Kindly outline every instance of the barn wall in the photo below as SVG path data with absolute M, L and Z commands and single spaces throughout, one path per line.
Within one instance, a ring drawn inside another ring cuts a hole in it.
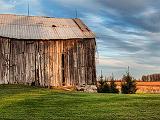
M 36 84 L 40 83 L 41 86 L 63 86 L 61 85 L 70 86 L 86 84 L 95 84 L 96 80 L 95 54 L 95 39 L 85 39 L 69 40 L 37 41 L 28 41 L 9 39 L 0 38 L 0 84 L 8 83 L 13 84 L 17 83 L 20 84 L 30 84 L 35 81 Z
M 5 39 L 7 40 L 3 40 L 1 37 L 0 39 L 0 84 L 7 83 L 9 83 L 9 73 L 10 75 L 9 69 L 10 59 L 9 61 L 10 57 L 10 43 L 9 45 L 10 41 L 11 40 Z

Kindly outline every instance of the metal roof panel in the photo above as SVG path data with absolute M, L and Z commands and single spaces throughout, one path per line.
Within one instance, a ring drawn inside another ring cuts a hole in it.
M 79 19 L 73 19 L 55 18 L 50 18 L 35 16 L 26 16 L 14 15 L 0 14 L 0 35 L 1 37 L 5 37 L 19 39 L 41 39 L 45 40 L 54 39 L 64 39 L 83 38 L 95 38 L 95 36 L 91 30 Z

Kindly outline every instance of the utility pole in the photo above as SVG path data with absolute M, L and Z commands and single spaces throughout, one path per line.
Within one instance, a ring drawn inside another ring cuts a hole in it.
M 30 7 L 29 0 L 28 1 L 28 17 L 30 14 Z
M 112 72 L 112 76 L 111 80 L 114 80 L 114 74 Z
M 130 73 L 130 69 L 128 65 L 127 75 L 128 74 L 129 76 Z
M 102 69 L 101 72 L 100 80 L 103 80 Z
M 78 18 L 78 12 L 76 8 L 75 11 L 76 18 Z

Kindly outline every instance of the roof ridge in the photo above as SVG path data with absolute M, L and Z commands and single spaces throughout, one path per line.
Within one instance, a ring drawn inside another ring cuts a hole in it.
M 18 16 L 31 17 L 36 17 L 47 18 L 60 19 L 73 19 L 71 20 L 76 19 L 74 18 L 65 18 L 61 17 L 63 18 L 58 17 L 44 16 L 30 15 L 31 16 L 17 14 L 0 14 L 0 16 L 4 15 L 13 16 Z M 79 19 L 79 18 L 75 18 L 77 19 Z

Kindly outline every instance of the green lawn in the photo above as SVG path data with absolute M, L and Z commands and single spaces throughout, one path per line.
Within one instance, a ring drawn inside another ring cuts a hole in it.
M 55 90 L 51 90 L 42 88 L 35 88 L 23 86 L 11 85 L 0 85 L 0 120 L 62 120 L 111 120 L 109 119 L 126 120 L 160 120 L 160 94 L 146 94 L 126 95 L 118 94 L 120 95 L 110 94 L 86 93 L 71 92 L 67 92 Z

